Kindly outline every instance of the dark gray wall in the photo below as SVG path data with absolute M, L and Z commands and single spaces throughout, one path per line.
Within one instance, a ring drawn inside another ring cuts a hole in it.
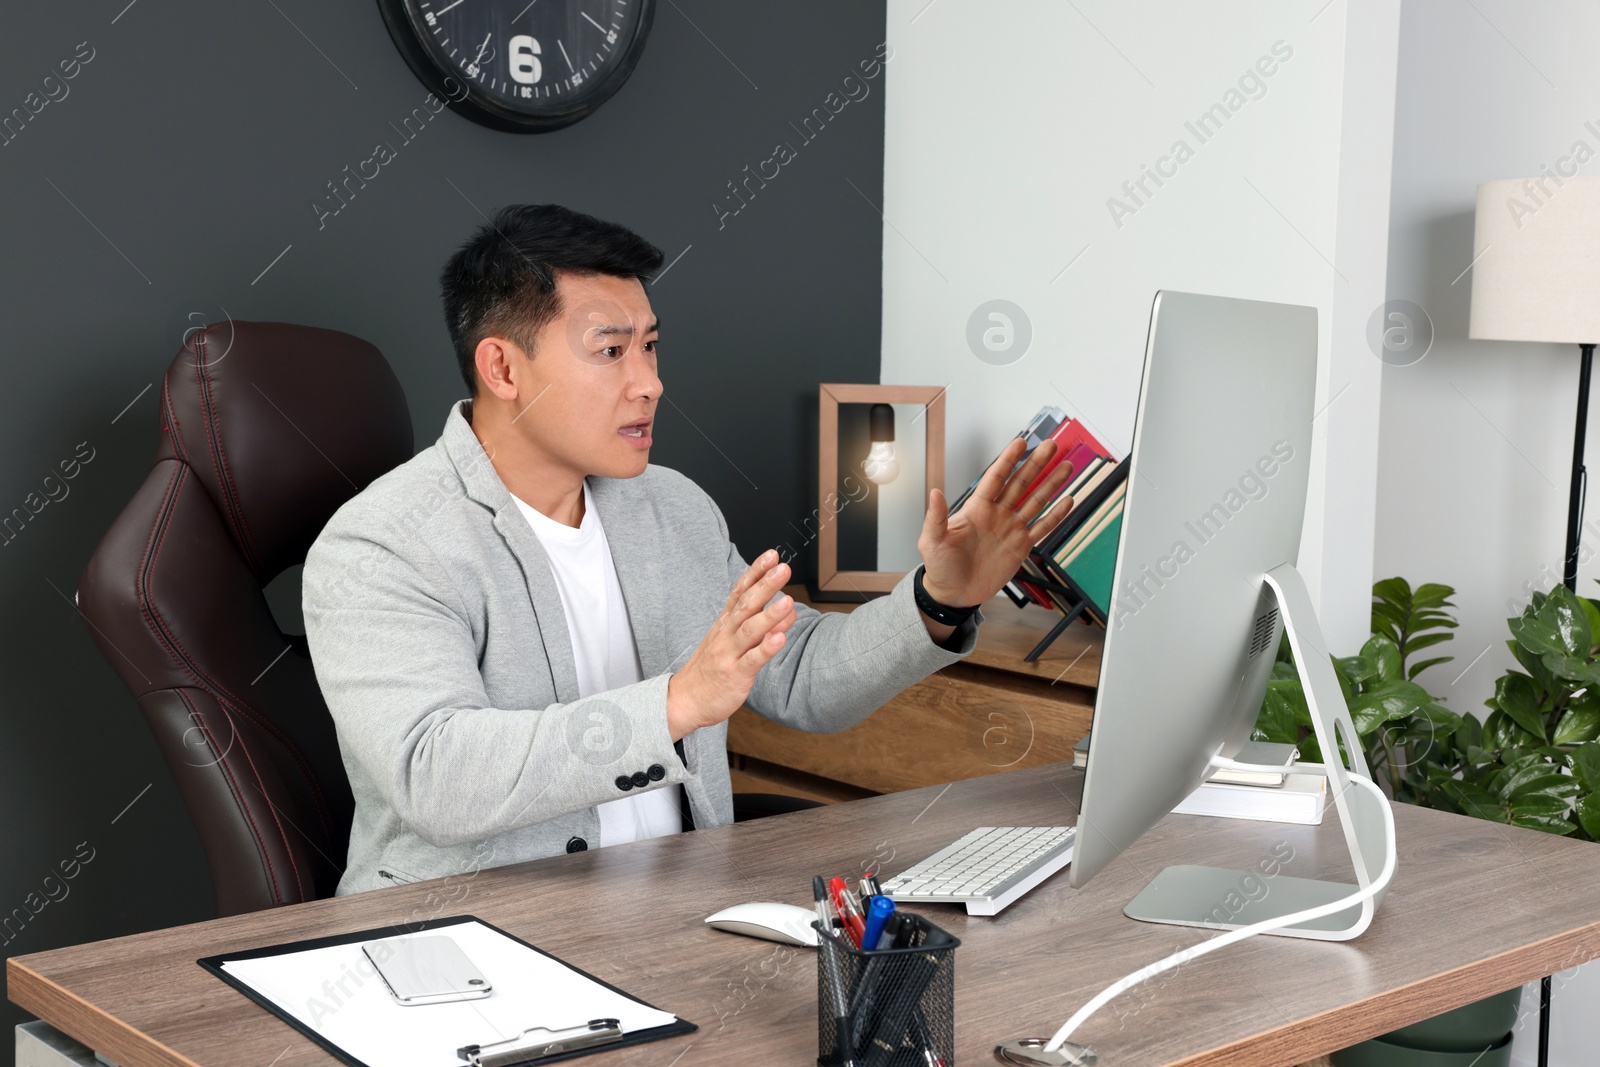
M 433 442 L 460 387 L 438 308 L 435 280 L 441 263 L 490 209 L 503 203 L 557 201 L 634 227 L 678 260 L 651 294 L 666 327 L 660 366 L 667 387 L 652 460 L 686 471 L 719 501 L 746 556 L 797 537 L 813 506 L 816 383 L 877 380 L 882 224 L 874 206 L 882 191 L 883 77 L 807 144 L 794 129 L 883 41 L 884 4 L 854 0 L 797 3 L 673 0 L 660 4 L 651 40 L 633 79 L 588 121 L 534 138 L 488 131 L 446 111 L 407 145 L 392 130 L 426 95 L 397 53 L 371 0 L 280 0 L 224 4 L 189 0 L 98 0 L 82 4 L 11 4 L 0 40 L 0 115 L 62 88 L 43 81 L 86 42 L 94 57 L 0 151 L 1 346 L 0 515 L 23 503 L 85 441 L 93 457 L 0 552 L 0 916 L 47 901 L 13 937 L 0 933 L 1 956 L 208 918 L 212 895 L 196 837 L 136 707 L 96 652 L 68 600 L 89 553 L 147 470 L 157 437 L 154 384 L 173 355 L 185 311 L 207 306 L 241 319 L 285 320 L 345 330 L 376 343 L 395 367 L 412 406 L 419 446 Z M 310 204 L 381 140 L 397 144 L 398 156 L 322 229 Z M 729 183 L 783 142 L 798 153 L 738 214 L 719 219 Z M 70 882 L 44 881 L 57 864 L 93 850 Z M 8 1005 L 0 1016 L 7 1029 L 24 1016 Z

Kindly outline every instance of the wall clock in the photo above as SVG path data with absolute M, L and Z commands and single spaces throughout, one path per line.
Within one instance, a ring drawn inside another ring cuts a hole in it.
M 611 97 L 629 77 L 643 50 L 653 16 L 654 0 L 377 0 L 391 37 L 418 78 L 459 113 L 488 127 L 511 132 L 545 132 L 580 121 Z

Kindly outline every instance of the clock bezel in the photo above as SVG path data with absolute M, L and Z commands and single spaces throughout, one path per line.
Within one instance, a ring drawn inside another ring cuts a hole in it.
M 656 0 L 632 0 L 638 5 L 639 17 L 630 35 L 619 38 L 617 61 L 593 81 L 583 100 L 551 108 L 549 99 L 537 106 L 550 109 L 532 113 L 511 108 L 486 93 L 454 67 L 445 67 L 430 51 L 423 35 L 430 32 L 409 0 L 377 0 L 387 30 L 408 66 L 421 82 L 453 110 L 476 123 L 504 132 L 527 133 L 548 132 L 567 127 L 587 117 L 613 96 L 631 76 L 641 56 L 653 22 Z M 450 91 L 446 82 L 467 88 L 465 97 Z

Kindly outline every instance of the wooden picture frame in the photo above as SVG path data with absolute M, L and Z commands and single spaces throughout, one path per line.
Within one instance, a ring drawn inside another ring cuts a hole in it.
M 838 512 L 839 405 L 848 403 L 920 404 L 924 406 L 925 474 L 923 501 L 934 486 L 944 491 L 945 457 L 945 388 L 928 386 L 824 383 L 819 386 L 819 430 L 818 515 L 821 522 L 817 540 L 817 590 L 823 593 L 885 593 L 891 591 L 906 572 L 886 571 L 842 571 L 838 569 L 838 528 L 833 520 Z

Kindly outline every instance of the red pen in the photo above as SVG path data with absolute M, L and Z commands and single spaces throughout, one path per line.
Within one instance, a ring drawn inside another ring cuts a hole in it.
M 844 929 L 857 948 L 861 947 L 865 926 L 864 920 L 851 898 L 845 880 L 835 876 L 829 883 L 830 893 Z

